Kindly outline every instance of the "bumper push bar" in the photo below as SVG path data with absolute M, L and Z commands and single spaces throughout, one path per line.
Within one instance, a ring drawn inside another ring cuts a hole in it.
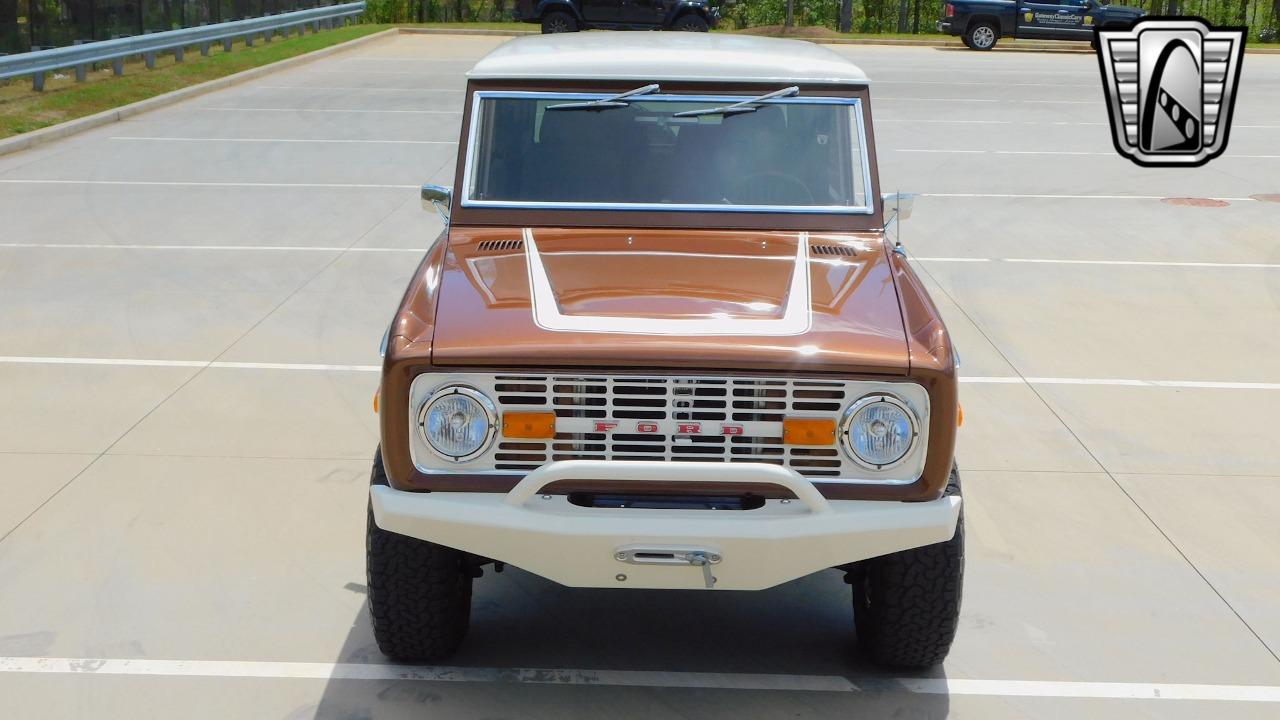
M 375 522 L 384 529 L 498 560 L 569 586 L 668 589 L 764 589 L 820 570 L 876 556 L 948 540 L 954 533 L 962 500 L 954 495 L 922 503 L 825 499 L 811 481 L 791 469 L 771 464 L 577 460 L 552 462 L 531 472 L 508 493 L 404 492 L 380 485 L 370 487 Z M 741 483 L 773 484 L 789 490 L 799 502 L 768 499 L 763 507 L 747 510 L 591 508 L 574 505 L 563 495 L 539 494 L 548 484 L 578 480 L 612 480 L 642 482 Z

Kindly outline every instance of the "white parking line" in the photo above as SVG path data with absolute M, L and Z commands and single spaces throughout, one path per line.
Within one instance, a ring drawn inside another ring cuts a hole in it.
M 149 250 L 172 251 L 288 252 L 292 251 L 307 252 L 398 253 L 422 254 L 427 248 L 309 246 L 193 245 L 125 244 L 93 243 L 60 243 L 6 242 L 0 244 L 0 248 L 23 249 Z M 1201 261 L 1090 260 L 1086 259 L 1016 258 L 949 257 L 911 256 L 915 261 L 947 263 L 1008 263 L 1123 266 L 1181 267 L 1234 269 L 1280 269 L 1280 263 L 1213 262 Z
M 1164 200 L 1167 196 L 1148 195 L 1111 195 L 1063 194 L 1027 194 L 1005 193 L 920 193 L 920 197 L 951 198 L 1043 199 L 1101 200 Z M 1256 198 L 1246 197 L 1220 197 L 1215 199 L 1228 201 L 1255 202 Z
M 1046 385 L 1109 386 L 1155 388 L 1192 389 L 1270 390 L 1280 390 L 1280 383 L 1235 382 L 1174 380 L 1109 379 L 1103 378 L 1018 377 L 1014 376 L 966 376 L 960 378 L 960 382 L 966 384 L 1013 384 Z
M 0 243 L 0 248 L 31 249 L 82 249 L 105 250 L 149 250 L 172 251 L 214 251 L 325 252 L 382 253 L 409 253 L 420 254 L 425 252 L 427 248 L 355 247 L 331 246 L 252 246 L 230 245 L 174 245 L 65 243 L 55 244 L 27 243 Z
M 917 149 L 893 148 L 893 152 L 914 153 L 957 154 L 986 154 L 1024 156 L 1059 155 L 1074 156 L 1114 156 L 1119 157 L 1116 152 L 1084 151 L 1043 151 L 1027 150 L 1023 151 L 1007 150 L 938 149 Z M 1233 154 L 1223 156 L 1229 158 L 1264 159 L 1273 159 L 1280 158 L 1280 155 Z
M 342 87 L 327 85 L 301 86 L 273 86 L 262 85 L 253 87 L 257 89 L 290 90 L 317 90 L 350 92 L 351 91 L 364 91 L 410 93 L 410 92 L 429 93 L 435 92 L 440 93 L 463 93 L 464 89 L 444 88 L 399 88 L 359 86 L 351 87 Z
M 341 183 L 285 183 L 251 182 L 183 181 L 147 181 L 113 180 L 45 179 L 0 179 L 0 184 L 34 184 L 127 186 L 188 187 L 273 188 L 340 189 L 420 189 L 419 185 L 365 184 Z
M 158 137 L 136 136 L 114 136 L 107 139 L 119 141 L 185 142 L 266 143 L 338 144 L 397 144 L 420 145 L 455 145 L 457 141 L 392 140 L 388 139 L 314 139 L 292 138 L 221 138 L 199 137 Z
M 223 369 L 298 371 L 381 372 L 381 365 L 358 365 L 183 360 L 34 356 L 0 356 L 0 364 L 71 365 L 145 367 L 186 367 Z M 963 376 L 959 382 L 966 384 L 1005 384 L 1115 386 L 1154 388 L 1202 389 L 1280 390 L 1280 383 L 1179 380 L 1163 380 L 998 376 Z
M 891 151 L 906 153 L 951 154 L 985 154 L 1008 155 L 1116 155 L 1115 151 L 1109 152 L 1085 151 L 1018 151 L 974 149 L 916 149 L 896 148 Z
M 945 102 L 990 103 L 1016 103 L 1039 104 L 1063 104 L 1084 105 L 1100 104 L 1102 100 L 1040 100 L 1018 99 L 991 99 L 969 98 L 932 98 L 910 97 L 890 97 L 880 96 L 875 98 L 874 102 L 893 101 L 912 101 Z
M 11 356 L 0 356 L 0 364 L 74 365 L 140 367 L 179 367 L 225 369 L 260 370 L 364 372 L 380 372 L 381 365 L 362 365 L 244 362 L 222 361 L 143 359 L 69 357 Z
M 34 674 L 335 680 L 411 681 L 578 686 L 598 686 L 806 692 L 863 692 L 854 680 L 839 675 L 804 675 L 539 668 L 503 668 L 391 665 L 387 664 L 192 660 L 147 660 L 76 658 L 0 657 L 0 673 Z M 1280 686 L 1105 682 L 895 678 L 869 678 L 866 684 L 877 692 L 899 690 L 916 694 L 1145 700 L 1156 701 L 1204 701 L 1280 703 Z
M 912 80 L 897 80 L 874 78 L 872 85 L 901 84 L 926 85 L 963 86 L 993 86 L 993 83 L 977 81 L 934 81 Z M 1100 84 L 1076 83 L 1046 83 L 1024 82 L 1000 82 L 997 86 L 1001 88 L 1010 86 L 1029 87 L 1080 87 L 1098 89 Z
M 462 111 L 450 110 L 399 110 L 363 109 L 289 108 L 235 107 L 227 106 L 199 106 L 197 110 L 248 112 L 279 112 L 302 113 L 367 114 L 427 114 L 460 115 Z
M 926 257 L 913 255 L 911 259 L 924 262 L 979 263 L 1011 263 L 1122 266 L 1185 267 L 1233 269 L 1280 269 L 1280 263 L 1236 263 L 1189 261 L 1104 260 L 1066 259 L 947 257 Z

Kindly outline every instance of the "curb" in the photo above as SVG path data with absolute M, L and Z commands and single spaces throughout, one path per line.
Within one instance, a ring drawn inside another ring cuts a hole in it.
M 0 140 L 0 156 L 32 148 L 45 143 L 71 136 L 181 101 L 299 65 L 401 32 L 397 27 L 383 31 L 323 48 L 314 51 L 169 92 L 116 108 Z
M 398 31 L 405 34 L 450 35 L 491 36 L 513 37 L 517 36 L 542 34 L 537 30 L 509 30 L 487 29 L 445 28 L 401 27 Z

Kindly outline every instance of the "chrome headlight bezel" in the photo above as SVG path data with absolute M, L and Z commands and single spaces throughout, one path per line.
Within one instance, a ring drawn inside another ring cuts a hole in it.
M 483 392 L 469 386 L 458 384 L 448 384 L 436 388 L 428 398 L 419 405 L 416 414 L 417 431 L 422 444 L 435 456 L 452 463 L 464 463 L 484 454 L 492 443 L 497 433 L 497 407 Z M 460 456 L 452 455 L 437 448 L 431 439 L 427 431 L 426 421 L 429 410 L 437 401 L 456 394 L 463 395 L 476 402 L 485 415 L 487 425 L 484 438 L 474 451 Z
M 883 392 L 877 392 L 861 397 L 847 408 L 841 418 L 839 436 L 840 444 L 846 456 L 856 464 L 866 469 L 881 472 L 898 467 L 916 455 L 921 439 L 921 420 L 908 402 L 892 394 Z M 901 456 L 889 463 L 877 464 L 869 461 L 859 455 L 854 447 L 850 433 L 854 419 L 864 408 L 881 403 L 892 405 L 903 413 L 910 425 L 911 437 L 909 444 Z

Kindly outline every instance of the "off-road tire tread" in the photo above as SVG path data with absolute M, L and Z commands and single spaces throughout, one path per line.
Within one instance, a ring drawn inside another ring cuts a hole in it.
M 921 669 L 940 664 L 947 655 L 957 632 L 961 602 L 964 561 L 964 530 L 962 513 L 953 538 L 945 542 L 904 551 L 864 561 L 854 573 L 855 620 L 860 650 L 876 663 L 886 667 L 905 669 Z M 872 612 L 857 613 L 862 606 L 859 598 L 864 578 L 869 580 Z M 946 495 L 960 495 L 958 470 L 953 467 Z
M 465 637 L 470 617 L 472 577 L 465 564 L 466 555 L 457 550 L 384 530 L 377 526 L 370 506 L 367 521 L 367 579 L 370 614 L 376 642 L 383 655 L 400 662 L 432 662 L 445 659 L 455 652 Z M 375 457 L 371 484 L 387 484 L 380 453 Z

